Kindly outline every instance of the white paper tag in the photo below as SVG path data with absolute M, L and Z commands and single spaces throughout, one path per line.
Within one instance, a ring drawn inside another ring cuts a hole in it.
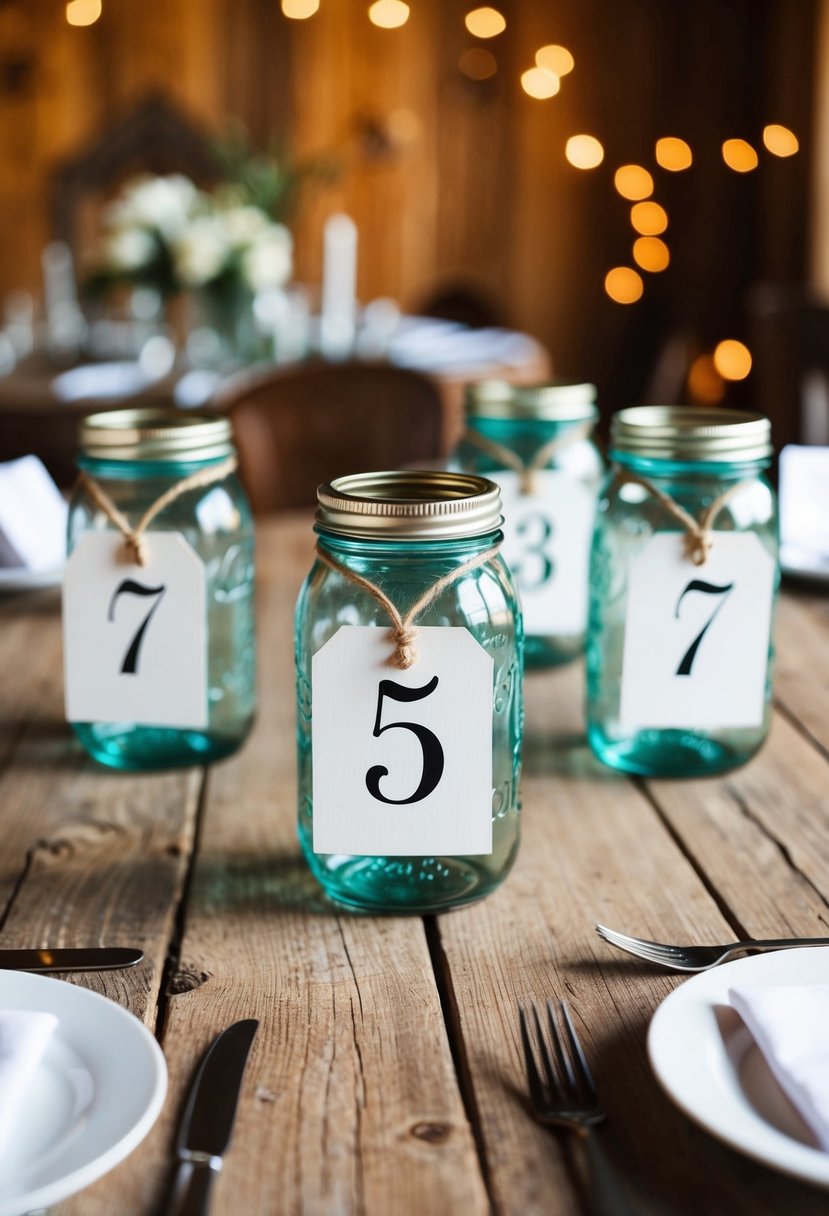
M 763 723 L 775 568 L 774 560 L 754 533 L 715 533 L 712 549 L 704 566 L 696 566 L 687 558 L 683 533 L 659 533 L 630 564 L 621 692 L 620 723 L 624 730 L 664 727 L 687 728 L 754 727 Z
M 518 473 L 500 470 L 495 476 L 501 489 L 505 525 L 502 555 L 512 571 L 521 600 L 526 633 L 533 636 L 578 634 L 585 630 L 587 616 L 589 555 L 596 504 L 595 496 L 588 487 L 557 470 L 542 470 L 536 474 L 533 494 L 521 495 Z
M 208 725 L 206 618 L 206 581 L 204 564 L 179 532 L 145 532 L 148 560 L 144 567 L 124 562 L 121 534 L 101 531 L 84 534 L 67 562 L 63 593 L 63 618 L 66 712 L 68 721 L 108 722 L 201 729 Z
M 388 629 L 368 626 L 343 626 L 312 658 L 314 852 L 383 856 L 479 855 L 492 853 L 492 761 L 493 659 L 464 627 L 419 627 L 415 643 L 419 660 L 405 672 L 388 664 L 393 647 Z

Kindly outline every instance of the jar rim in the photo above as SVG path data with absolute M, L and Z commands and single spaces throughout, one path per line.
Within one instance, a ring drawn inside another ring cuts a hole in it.
M 79 438 L 83 454 L 91 458 L 118 461 L 156 461 L 209 460 L 233 454 L 232 426 L 229 418 L 208 412 L 188 413 L 155 407 L 139 407 L 96 413 L 85 417 L 81 422 Z
M 729 462 L 737 463 L 767 460 L 773 454 L 770 420 L 762 414 L 721 407 L 668 406 L 648 405 L 627 408 L 616 413 L 611 419 L 610 455 L 630 456 L 661 460 L 722 463 Z
M 459 539 L 487 534 L 498 530 L 502 522 L 500 489 L 493 481 L 477 475 L 435 470 L 394 470 L 345 475 L 319 486 L 317 492 L 319 506 L 315 517 L 317 526 L 327 532 L 351 537 L 399 540 L 421 540 Z
M 595 385 L 584 382 L 560 380 L 530 384 L 514 384 L 498 379 L 487 379 L 467 385 L 465 392 L 465 411 L 468 417 L 523 420 L 539 420 L 565 422 L 595 421 L 598 416 Z

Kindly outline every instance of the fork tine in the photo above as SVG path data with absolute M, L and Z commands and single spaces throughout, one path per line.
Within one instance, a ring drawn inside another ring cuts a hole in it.
M 559 1075 L 567 1075 L 562 1066 L 560 1073 L 556 1072 L 537 1006 L 533 1004 L 532 1009 L 535 1025 L 537 1039 L 547 1081 L 551 1095 L 557 1094 L 562 1088 L 558 1079 Z M 561 1058 L 557 1051 L 560 1067 L 562 1064 Z
M 595 1084 L 593 1077 L 572 1020 L 569 1008 L 566 1001 L 562 1000 L 558 1003 L 567 1034 L 572 1054 L 578 1062 L 581 1073 L 583 1083 L 589 1093 L 591 1100 L 595 1100 L 597 1095 Z
M 521 1037 L 528 1083 L 531 1099 L 536 1108 L 540 1109 L 544 1102 L 544 1092 L 530 1037 L 528 1024 L 525 1010 L 523 1006 L 519 1005 L 519 1016 Z
M 546 1004 L 550 1032 L 561 1072 L 566 1079 L 570 1094 L 575 1098 L 578 1094 L 578 1088 L 577 1079 L 569 1055 L 565 1050 L 557 1019 L 554 1003 L 548 998 Z
M 618 946 L 623 949 L 629 949 L 633 952 L 637 953 L 647 948 L 662 953 L 681 953 L 681 947 L 672 944 L 656 942 L 648 939 L 639 938 L 612 930 L 602 925 L 597 924 L 596 929 L 599 936 L 610 943 Z

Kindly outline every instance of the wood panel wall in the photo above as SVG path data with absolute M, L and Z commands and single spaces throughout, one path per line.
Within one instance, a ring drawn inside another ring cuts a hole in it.
M 695 0 L 694 5 L 644 0 L 501 0 L 508 31 L 486 44 L 500 64 L 494 79 L 472 83 L 457 70 L 460 54 L 475 43 L 463 27 L 464 0 L 412 0 L 410 21 L 398 31 L 379 30 L 366 19 L 367 0 L 322 0 L 318 15 L 304 22 L 287 21 L 273 0 L 103 0 L 103 17 L 85 30 L 66 25 L 62 0 L 0 0 L 0 296 L 14 287 L 38 288 L 40 251 L 49 234 L 49 183 L 55 168 L 150 91 L 163 92 L 209 131 L 217 131 L 229 114 L 243 120 L 255 140 L 288 139 L 296 155 L 333 151 L 344 167 L 337 183 L 306 196 L 295 222 L 297 276 L 310 284 L 319 281 L 322 223 L 329 212 L 346 209 L 360 229 L 359 291 L 363 301 L 385 294 L 414 310 L 443 288 L 464 283 L 488 298 L 504 321 L 533 333 L 549 346 L 561 373 L 598 379 L 610 405 L 637 398 L 660 345 L 678 328 L 692 329 L 706 341 L 740 334 L 745 290 L 757 278 L 806 278 L 816 0 Z M 657 197 L 670 208 L 672 265 L 663 275 L 650 277 L 644 300 L 629 309 L 609 302 L 601 286 L 608 267 L 631 260 L 628 206 L 613 191 L 614 167 L 634 159 L 653 166 L 653 142 L 659 134 L 681 134 L 693 144 L 696 165 L 686 175 L 657 174 Z M 765 121 L 791 125 L 801 137 L 802 153 L 786 162 L 763 154 L 758 171 L 740 179 L 722 165 L 721 140 L 735 134 L 757 143 Z M 521 91 L 519 79 L 539 44 L 562 42 L 575 54 L 576 68 L 551 102 L 534 101 Z M 566 137 L 581 130 L 599 135 L 608 151 L 604 165 L 589 174 L 573 170 L 563 157 Z

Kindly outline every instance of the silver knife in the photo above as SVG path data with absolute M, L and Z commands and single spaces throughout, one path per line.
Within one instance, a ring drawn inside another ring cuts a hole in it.
M 232 1024 L 214 1040 L 203 1059 L 191 1088 L 179 1130 L 177 1145 L 178 1166 L 168 1216 L 206 1216 L 213 1180 L 222 1167 L 222 1158 L 229 1145 L 244 1073 L 250 1049 L 259 1024 L 257 1020 L 249 1019 Z
M 130 967 L 140 963 L 144 956 L 140 950 L 130 948 L 110 947 L 90 947 L 86 948 L 52 949 L 0 949 L 0 970 L 11 969 L 31 972 L 100 970 Z

